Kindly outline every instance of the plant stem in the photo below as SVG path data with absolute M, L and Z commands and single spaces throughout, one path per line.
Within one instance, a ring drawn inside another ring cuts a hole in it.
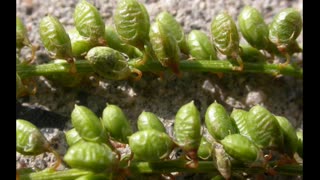
M 219 174 L 218 170 L 214 166 L 212 161 L 199 161 L 198 167 L 194 169 L 188 168 L 186 166 L 187 161 L 179 159 L 180 160 L 176 160 L 153 162 L 131 162 L 129 169 L 131 175 L 146 174 L 154 173 L 157 174 L 166 174 L 174 172 L 204 173 L 215 173 Z M 55 179 L 68 180 L 74 179 L 84 175 L 93 174 L 93 172 L 83 170 L 75 169 L 70 169 L 59 171 L 55 171 L 50 169 L 38 172 L 26 173 L 19 176 L 21 180 L 51 180 Z M 278 167 L 274 168 L 278 175 L 298 176 L 303 174 L 302 165 L 294 164 L 296 165 L 285 165 Z M 235 165 L 232 167 L 232 171 L 237 172 L 246 172 L 252 174 L 260 174 L 265 172 L 265 169 L 261 167 L 247 167 L 243 165 Z
M 152 173 L 162 173 L 179 172 L 183 172 L 204 173 L 215 172 L 219 173 L 217 169 L 214 166 L 212 161 L 199 161 L 199 163 L 198 167 L 194 169 L 188 168 L 186 166 L 186 161 L 184 160 L 169 160 L 171 161 L 151 162 L 131 162 L 129 169 L 131 173 L 135 174 Z M 280 166 L 274 168 L 278 175 L 284 175 L 295 176 L 302 175 L 303 173 L 302 169 L 302 165 L 297 164 L 291 165 L 286 165 Z M 265 169 L 261 167 L 247 167 L 243 165 L 234 165 L 232 168 L 233 171 L 246 172 L 251 174 L 255 174 L 264 173 Z
M 284 75 L 291 76 L 299 78 L 303 78 L 303 72 L 302 68 L 293 67 L 292 65 L 288 65 L 282 68 L 279 64 L 256 63 L 252 63 L 244 62 L 244 67 L 242 72 L 233 70 L 238 65 L 233 65 L 230 61 L 224 60 L 201 60 L 193 61 L 189 60 L 185 60 L 181 61 L 179 67 L 182 72 L 206 72 L 219 73 L 217 72 L 226 73 L 261 73 L 273 75 Z M 16 67 L 17 72 L 22 79 L 34 76 L 47 76 L 57 74 L 66 74 L 66 75 L 70 73 L 70 64 L 66 63 L 52 64 L 33 65 L 19 64 Z M 164 67 L 158 62 L 156 61 L 149 61 L 142 65 L 138 63 L 138 60 L 130 60 L 129 63 L 131 67 L 138 69 L 143 72 L 154 72 L 165 71 L 168 69 Z M 92 73 L 94 72 L 90 65 L 88 61 L 84 60 L 77 60 L 75 63 L 77 69 L 77 73 Z

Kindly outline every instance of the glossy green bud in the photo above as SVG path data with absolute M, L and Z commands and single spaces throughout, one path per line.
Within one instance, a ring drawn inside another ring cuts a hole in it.
M 159 13 L 156 18 L 156 21 L 160 22 L 165 28 L 167 32 L 167 33 L 171 33 L 172 35 L 176 40 L 180 49 L 183 53 L 188 54 L 188 48 L 187 46 L 183 28 L 182 27 L 179 23 L 171 14 L 166 11 L 162 11 L 164 12 Z
M 238 17 L 238 21 L 240 30 L 243 36 L 250 45 L 258 49 L 267 49 L 270 42 L 268 38 L 269 32 L 269 30 L 267 24 L 265 23 L 263 18 L 260 12 L 256 9 L 250 6 L 245 6 L 240 13 Z
M 73 128 L 65 132 L 65 135 L 67 143 L 69 147 L 73 145 L 82 140 L 81 136 L 78 133 L 75 128 Z
M 296 134 L 298 138 L 297 152 L 302 159 L 303 157 L 303 130 L 299 128 L 299 129 L 296 130 Z
M 157 131 L 164 132 L 165 134 L 166 130 L 163 124 L 159 119 L 154 113 L 150 112 L 143 111 L 139 116 L 137 122 L 138 130 L 140 131 L 150 129 L 159 130 Z
M 142 56 L 142 52 L 138 49 L 135 47 L 128 44 L 127 44 L 121 40 L 119 36 L 114 29 L 110 26 L 105 26 L 105 33 L 104 37 L 107 43 L 107 46 L 111 48 L 124 53 L 127 55 L 132 58 L 136 57 L 140 57 Z
M 278 48 L 285 48 L 291 43 L 296 40 L 296 38 L 300 35 L 302 28 L 302 19 L 300 13 L 296 10 L 292 8 L 286 8 L 278 13 L 273 19 L 273 20 L 269 27 L 269 37 L 270 41 L 278 46 Z
M 200 144 L 201 138 L 201 125 L 200 114 L 197 108 L 194 104 L 194 101 L 192 101 L 188 103 L 180 107 L 180 108 L 176 114 L 175 118 L 174 127 L 174 135 L 176 139 L 176 142 L 184 151 L 189 152 L 194 152 L 196 153 Z
M 109 132 L 111 137 L 120 142 L 124 143 L 128 143 L 128 136 L 130 136 L 133 132 L 133 131 L 127 118 L 123 112 L 118 106 L 111 104 L 107 104 L 106 108 L 103 110 L 102 121 L 103 125 L 107 132 Z
M 38 155 L 45 152 L 48 152 L 50 147 L 49 143 L 43 135 L 38 129 L 37 127 L 28 121 L 21 119 L 17 119 L 16 122 L 16 151 L 22 154 L 27 155 Z
M 267 61 L 267 57 L 264 55 L 257 49 L 251 46 L 247 45 L 240 45 L 241 50 L 240 55 L 241 59 L 242 59 L 247 62 L 265 62 Z
M 221 142 L 226 152 L 232 157 L 243 162 L 248 163 L 252 163 L 254 162 L 263 160 L 263 153 L 261 149 L 251 141 L 247 138 L 239 134 L 232 134 L 227 136 L 226 136 Z
M 121 80 L 126 79 L 130 76 L 131 72 L 128 63 L 123 55 L 119 52 L 115 50 L 108 47 L 95 47 L 91 49 L 90 49 L 86 57 L 94 70 L 94 72 L 104 78 L 114 80 Z
M 282 148 L 283 142 L 283 136 L 279 124 L 274 116 L 265 108 L 259 105 L 254 105 L 249 111 L 247 117 L 247 124 L 248 134 L 251 140 L 259 146 L 257 147 L 264 148 L 269 148 L 273 149 Z
M 211 158 L 212 158 L 212 153 L 213 145 L 210 143 L 209 143 L 207 139 L 203 136 L 201 139 L 197 154 L 198 157 L 203 160 L 207 160 Z
M 96 172 L 99 172 L 112 169 L 116 162 L 117 162 L 117 158 L 116 155 L 106 144 L 93 142 L 81 141 L 70 147 L 67 151 L 64 157 L 64 161 L 72 168 L 75 168 L 89 170 Z
M 206 112 L 205 115 L 205 123 L 209 133 L 217 140 L 221 140 L 225 137 L 230 134 L 238 133 L 238 130 L 235 123 L 231 117 L 230 119 L 230 117 L 226 111 L 223 106 L 216 102 L 214 102 L 208 107 Z
M 298 143 L 298 138 L 296 134 L 296 131 L 290 122 L 285 117 L 279 116 L 275 116 L 275 117 L 279 124 L 283 135 L 283 141 L 286 154 L 287 152 L 291 157 L 297 151 Z
M 239 42 L 240 40 L 237 28 L 235 23 L 231 16 L 226 12 L 223 12 L 218 15 L 211 23 L 211 33 L 213 41 L 215 48 L 223 54 L 228 56 L 235 57 L 238 55 L 239 51 Z
M 152 47 L 158 59 L 162 65 L 162 66 L 166 67 L 170 67 L 175 73 L 179 73 L 179 71 L 180 51 L 176 40 L 172 35 L 171 33 L 167 33 L 165 29 L 165 27 L 161 22 L 157 21 L 155 21 L 152 25 L 151 27 L 149 37 L 150 35 L 150 41 L 152 45 Z
M 24 48 L 22 47 L 27 46 L 31 44 L 28 37 L 28 33 L 26 28 L 22 21 L 19 17 L 16 17 L 16 47 L 19 49 Z
M 231 114 L 230 115 L 230 116 L 234 121 L 237 126 L 238 129 L 240 134 L 244 136 L 248 136 L 247 127 L 248 126 L 247 122 L 247 118 L 248 112 L 244 110 L 238 109 L 236 109 L 234 108 Z
M 207 35 L 203 32 L 199 30 L 192 30 L 189 34 L 187 39 L 187 43 L 189 50 L 189 52 L 193 58 L 194 57 L 197 60 L 217 60 L 217 57 L 216 52 Z
M 129 137 L 129 143 L 131 150 L 134 154 L 134 159 L 138 160 L 153 161 L 157 161 L 168 157 L 172 150 L 174 146 L 174 144 L 170 137 L 165 133 L 153 129 L 149 129 L 147 130 L 139 131 L 133 134 Z
M 72 51 L 73 56 L 78 58 L 83 57 L 85 56 L 90 49 L 94 47 L 94 43 L 92 43 L 89 39 L 85 37 L 80 35 L 78 31 L 76 29 L 72 29 L 68 31 L 67 32 L 69 36 L 71 41 Z
M 115 10 L 114 19 L 116 30 L 122 40 L 129 44 L 137 47 L 141 50 L 143 49 L 144 43 L 145 41 L 149 39 L 149 35 L 150 23 L 149 15 L 143 4 L 140 3 L 136 0 L 119 0 L 117 4 L 117 6 Z
M 40 21 L 40 23 L 39 28 L 41 40 L 45 48 L 57 58 L 68 59 L 72 58 L 72 50 L 71 41 L 63 26 L 59 21 L 58 19 L 50 15 L 49 15 L 45 17 Z
M 99 12 L 93 5 L 89 3 L 85 0 L 80 0 L 82 1 L 79 1 L 75 8 L 74 15 L 73 15 L 75 26 L 78 31 L 80 35 L 90 38 L 93 42 L 98 43 L 99 39 L 103 39 L 103 38 L 105 31 L 105 24 Z
M 106 133 L 103 128 L 102 124 L 98 117 L 92 111 L 86 107 L 75 104 L 75 106 L 71 114 L 71 120 L 72 124 L 82 139 L 83 139 L 87 141 L 98 142 L 102 142 L 106 141 L 107 138 Z

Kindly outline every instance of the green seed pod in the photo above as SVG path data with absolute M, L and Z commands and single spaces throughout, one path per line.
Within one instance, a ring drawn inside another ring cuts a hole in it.
M 202 137 L 200 143 L 197 154 L 198 157 L 203 160 L 207 160 L 211 158 L 212 158 L 212 143 L 211 145 L 205 137 Z
M 254 105 L 249 111 L 247 117 L 247 130 L 251 140 L 258 145 L 258 147 L 262 148 L 281 149 L 283 144 L 283 137 L 279 124 L 276 119 L 268 110 L 263 107 L 259 105 Z
M 226 152 L 232 157 L 245 163 L 262 162 L 263 162 L 263 153 L 261 149 L 251 141 L 247 138 L 239 134 L 232 134 L 227 136 L 221 141 L 221 142 Z
M 275 116 L 276 119 L 279 125 L 283 135 L 283 142 L 285 146 L 284 147 L 285 152 L 289 154 L 288 155 L 292 157 L 295 152 L 297 151 L 298 143 L 298 138 L 295 130 L 291 123 L 285 117 L 279 116 Z
M 16 17 L 16 47 L 19 49 L 24 48 L 22 47 L 31 45 L 30 40 L 29 42 L 28 34 L 27 30 L 22 21 L 19 17 Z
M 302 27 L 302 19 L 300 13 L 296 10 L 292 8 L 286 8 L 278 13 L 273 19 L 273 20 L 269 27 L 269 38 L 271 42 L 277 45 L 279 49 L 282 48 L 286 49 L 285 48 L 291 43 L 300 35 Z
M 192 153 L 196 156 L 197 151 L 200 144 L 201 138 L 201 125 L 200 114 L 198 110 L 194 104 L 194 101 L 192 101 L 188 103 L 180 107 L 180 108 L 176 114 L 174 125 L 174 135 L 176 139 L 176 143 L 188 154 L 188 152 Z M 190 156 L 192 159 L 191 155 Z
M 144 42 L 148 40 L 149 39 L 149 35 L 150 23 L 149 15 L 143 4 L 140 3 L 136 0 L 120 0 L 117 5 L 114 16 L 114 21 L 116 29 L 117 32 L 122 40 L 129 44 L 137 47 L 141 50 L 144 49 Z
M 240 45 L 241 50 L 240 55 L 241 59 L 242 59 L 247 62 L 265 62 L 267 61 L 267 57 L 261 53 L 258 49 L 251 47 L 253 46 L 244 45 Z
M 107 42 L 107 46 L 118 51 L 122 52 L 126 54 L 131 58 L 140 57 L 143 55 L 141 51 L 135 47 L 125 43 L 122 41 L 114 29 L 115 28 L 113 28 L 109 26 L 105 26 L 105 33 L 104 37 L 106 42 Z
M 115 164 L 116 164 L 117 160 L 116 154 L 109 148 L 106 144 L 93 142 L 82 141 L 75 144 L 68 149 L 64 157 L 64 160 L 70 167 L 75 168 L 89 170 L 96 172 L 99 172 L 112 169 Z
M 197 60 L 216 60 L 217 58 L 216 52 L 208 37 L 204 32 L 197 30 L 192 30 L 189 34 L 187 40 L 187 44 L 189 49 L 189 53 Z
M 170 67 L 174 73 L 179 74 L 179 69 L 180 51 L 177 42 L 173 36 L 172 37 L 171 33 L 167 33 L 164 26 L 161 22 L 157 21 L 153 23 L 151 27 L 149 37 L 150 35 L 150 41 L 152 45 L 152 47 L 158 59 L 162 65 L 162 66 L 166 67 Z
M 174 144 L 170 137 L 165 133 L 153 129 L 149 129 L 147 130 L 139 131 L 133 134 L 129 137 L 129 143 L 131 150 L 134 154 L 134 159 L 138 160 L 153 161 L 157 161 L 168 157 L 172 150 L 174 146 Z
M 120 142 L 124 143 L 128 143 L 128 136 L 130 136 L 133 132 L 133 131 L 125 115 L 122 110 L 118 106 L 110 104 L 107 104 L 107 107 L 103 110 L 102 121 L 103 124 L 105 129 L 109 132 L 111 137 Z
M 75 24 L 75 26 L 78 31 L 80 35 L 90 38 L 91 41 L 98 44 L 104 44 L 99 41 L 104 41 L 103 37 L 105 32 L 105 24 L 99 12 L 93 5 L 89 3 L 85 0 L 80 0 L 82 1 L 79 1 L 75 8 L 75 11 L 73 16 Z
M 16 122 L 16 151 L 22 154 L 27 155 L 38 155 L 42 153 L 47 152 L 49 151 L 50 147 L 49 143 L 43 135 L 37 128 L 36 126 L 29 122 L 25 120 L 21 119 L 17 119 Z
M 126 79 L 130 76 L 131 72 L 128 63 L 123 55 L 119 52 L 115 50 L 108 47 L 95 47 L 91 49 L 90 49 L 86 57 L 91 65 L 94 71 L 99 75 L 104 78 L 114 80 L 121 80 Z
M 183 53 L 187 54 L 189 53 L 188 48 L 185 37 L 183 28 L 182 27 L 176 19 L 170 14 L 166 11 L 162 11 L 164 12 L 159 13 L 156 18 L 156 21 L 160 22 L 164 27 L 167 32 L 167 33 L 171 33 L 172 35 L 176 40 L 180 49 Z
M 224 107 L 216 102 L 214 102 L 208 107 L 206 112 L 205 115 L 205 123 L 209 133 L 217 140 L 221 140 L 228 135 L 238 133 L 238 130 L 235 123 L 232 118 L 230 118 Z
M 40 36 L 41 40 L 46 49 L 56 57 L 54 58 L 60 58 L 64 59 L 69 60 L 72 58 L 72 50 L 71 41 L 69 37 L 61 23 L 54 17 L 50 15 L 49 15 L 45 17 L 40 21 L 40 28 L 39 26 Z
M 71 41 L 72 51 L 73 56 L 78 58 L 83 57 L 84 57 L 89 50 L 95 46 L 94 43 L 87 38 L 83 36 L 82 37 L 76 29 L 72 29 L 68 31 L 67 32 L 69 36 Z
M 65 133 L 66 140 L 69 147 L 70 147 L 75 144 L 82 140 L 81 136 L 78 133 L 75 128 L 73 128 L 71 129 L 66 132 Z
M 244 136 L 248 136 L 247 127 L 248 126 L 247 122 L 247 118 L 248 112 L 244 110 L 238 109 L 236 109 L 234 108 L 231 114 L 230 115 L 230 116 L 234 121 L 237 126 L 238 129 L 240 134 Z
M 303 130 L 299 128 L 299 129 L 296 130 L 296 134 L 298 138 L 298 141 L 297 152 L 302 159 L 303 157 Z
M 269 32 L 269 30 L 267 24 L 265 23 L 263 18 L 261 14 L 258 10 L 254 8 L 249 6 L 245 6 L 240 13 L 238 17 L 238 21 L 240 30 L 243 36 L 250 45 L 258 49 L 267 49 L 270 42 L 268 38 Z
M 231 161 L 229 157 L 230 157 L 226 152 L 223 146 L 220 144 L 216 142 L 214 142 L 213 147 L 214 152 L 215 156 L 214 161 L 213 161 L 215 166 L 223 177 L 226 179 L 230 179 L 231 175 Z
M 240 42 L 239 36 L 236 25 L 233 20 L 231 16 L 226 12 L 222 12 L 224 13 L 221 13 L 212 21 L 211 26 L 211 33 L 213 41 L 214 46 L 223 54 L 228 56 L 235 57 L 238 55 L 239 51 L 239 40 Z
M 163 124 L 158 118 L 156 115 L 150 112 L 143 111 L 139 116 L 138 119 L 137 124 L 139 132 L 140 131 L 150 129 L 159 130 L 157 131 L 164 132 L 165 134 L 166 130 Z
M 71 114 L 71 120 L 74 127 L 78 133 L 81 137 L 83 139 L 87 141 L 98 142 L 104 142 L 107 138 L 106 133 L 103 128 L 101 121 L 99 119 L 91 110 L 84 106 L 76 105 L 75 103 L 75 106 Z

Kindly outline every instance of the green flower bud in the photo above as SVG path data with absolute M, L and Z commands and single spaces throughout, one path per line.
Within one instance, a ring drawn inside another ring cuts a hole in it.
M 269 38 L 271 42 L 277 45 L 279 49 L 286 49 L 289 44 L 295 41 L 298 36 L 300 35 L 302 28 L 302 19 L 300 13 L 296 10 L 292 8 L 286 8 L 278 13 L 273 19 L 273 20 L 269 27 Z
M 48 15 L 41 20 L 39 29 L 40 33 L 40 37 L 43 44 L 46 49 L 56 57 L 54 58 L 59 58 L 68 60 L 72 59 L 72 50 L 71 41 L 69 37 L 61 23 L 60 24 L 59 20 L 54 17 L 50 15 Z
M 223 12 L 218 15 L 211 23 L 211 33 L 213 41 L 213 43 L 216 49 L 223 54 L 228 56 L 235 57 L 238 55 L 239 51 L 239 40 L 240 42 L 239 36 L 236 25 L 232 18 L 227 12 Z
M 76 29 L 72 29 L 68 31 L 67 32 L 69 36 L 71 41 L 72 51 L 73 56 L 79 58 L 84 57 L 90 49 L 94 47 L 94 43 L 87 38 L 83 36 L 82 37 Z
M 230 116 L 234 121 L 237 126 L 238 129 L 240 134 L 246 136 L 248 136 L 247 127 L 248 126 L 247 119 L 248 112 L 244 110 L 238 109 L 233 109 L 233 110 Z
M 117 161 L 117 158 L 115 153 L 105 144 L 93 142 L 81 141 L 70 147 L 67 151 L 64 157 L 64 161 L 72 168 L 75 168 L 88 170 L 96 172 L 100 172 L 108 170 L 111 170 L 115 165 Z
M 166 67 L 170 67 L 174 73 L 179 74 L 179 63 L 180 59 L 179 54 L 180 56 L 180 52 L 176 39 L 171 35 L 173 34 L 169 33 L 165 30 L 165 26 L 159 21 L 157 21 L 152 24 L 149 36 L 150 36 L 150 41 L 152 45 L 152 47 L 158 59 L 162 65 L 162 66 Z
M 98 142 L 102 142 L 106 141 L 107 138 L 106 133 L 103 128 L 101 121 L 99 119 L 91 110 L 84 106 L 76 105 L 75 103 L 75 106 L 71 114 L 71 118 L 72 124 L 82 139 L 86 140 L 87 141 Z
M 81 136 L 78 133 L 75 128 L 73 128 L 71 129 L 66 132 L 65 133 L 66 140 L 68 145 L 69 145 L 69 147 L 73 145 L 82 140 Z
M 195 153 L 195 157 L 200 144 L 201 138 L 201 127 L 200 114 L 198 110 L 194 104 L 194 101 L 192 101 L 188 103 L 180 107 L 180 108 L 176 114 L 174 125 L 174 135 L 176 139 L 176 143 L 186 152 Z
M 235 123 L 231 117 L 230 119 L 230 117 L 222 105 L 221 105 L 216 102 L 214 102 L 208 107 L 206 112 L 205 115 L 205 123 L 209 133 L 217 140 L 221 140 L 228 135 L 238 133 L 238 130 Z
M 174 144 L 170 137 L 166 134 L 166 133 L 151 129 L 140 131 L 139 131 L 133 134 L 129 137 L 129 143 L 131 150 L 134 154 L 134 159 L 138 160 L 153 161 L 157 161 L 168 157 L 172 150 L 174 146 Z
M 149 39 L 149 34 L 150 24 L 149 15 L 143 4 L 140 3 L 136 0 L 120 0 L 117 5 L 114 16 L 114 21 L 117 32 L 122 40 L 129 44 L 137 47 L 141 50 L 142 50 L 144 46 L 144 42 Z
M 251 163 L 259 161 L 263 161 L 263 153 L 261 149 L 251 141 L 247 138 L 239 134 L 233 134 L 226 136 L 222 141 L 221 139 L 221 143 L 226 152 L 232 157 L 243 162 L 247 163 Z
M 291 123 L 285 117 L 279 116 L 275 116 L 275 117 L 279 124 L 283 135 L 283 142 L 285 146 L 285 152 L 292 157 L 295 152 L 297 151 L 298 145 L 298 138 L 295 130 Z
M 107 132 L 109 132 L 111 137 L 120 142 L 124 143 L 128 143 L 128 136 L 130 136 L 133 132 L 133 131 L 125 115 L 122 110 L 118 106 L 110 104 L 107 104 L 107 107 L 103 110 L 102 121 L 103 125 Z
M 28 37 L 28 33 L 26 28 L 22 21 L 19 17 L 16 17 L 16 47 L 19 49 L 24 48 L 22 47 L 31 45 L 30 41 Z
M 296 134 L 298 138 L 298 141 L 297 152 L 302 159 L 303 157 L 303 130 L 299 128 L 299 129 L 296 130 Z
M 264 20 L 261 14 L 258 10 L 254 8 L 249 6 L 245 6 L 242 10 L 238 17 L 239 27 L 241 32 L 243 36 L 250 45 L 258 49 L 267 49 L 270 42 L 268 38 L 269 32 L 268 26 L 267 25 L 264 21 Z
M 216 60 L 217 58 L 216 52 L 208 37 L 204 32 L 197 30 L 192 30 L 189 34 L 187 40 L 187 44 L 189 49 L 189 53 L 197 60 Z
M 251 140 L 259 146 L 257 147 L 264 148 L 268 148 L 275 149 L 282 148 L 283 142 L 283 136 L 279 124 L 276 119 L 268 110 L 263 107 L 259 105 L 254 105 L 249 111 L 247 117 L 247 128 L 248 134 Z
M 172 35 L 176 40 L 180 49 L 183 53 L 188 54 L 188 48 L 187 46 L 183 28 L 182 27 L 176 19 L 170 14 L 166 11 L 162 11 L 164 12 L 159 13 L 156 18 L 156 21 L 160 22 L 164 27 L 167 32 L 167 33 L 171 33 Z
M 158 118 L 156 115 L 150 112 L 143 111 L 139 116 L 138 119 L 137 124 L 139 132 L 140 131 L 150 129 L 159 130 L 157 131 L 164 132 L 165 134 L 166 130 L 163 124 Z
M 103 41 L 103 37 L 105 32 L 105 24 L 99 12 L 93 5 L 89 3 L 85 0 L 80 0 L 82 1 L 79 1 L 75 8 L 74 14 L 73 16 L 75 24 L 75 26 L 78 31 L 80 35 L 90 38 L 91 41 L 97 44 L 104 44 L 98 41 Z
M 16 122 L 16 151 L 22 154 L 27 155 L 38 155 L 45 152 L 48 152 L 50 147 L 49 143 L 43 135 L 38 129 L 36 126 L 29 122 L 25 120 L 21 119 L 17 119 Z
M 208 141 L 205 137 L 202 137 L 200 143 L 197 154 L 198 157 L 203 160 L 207 160 L 211 158 L 212 158 L 212 149 L 213 145 L 210 143 Z
M 241 59 L 242 59 L 247 62 L 265 62 L 267 61 L 267 57 L 264 55 L 257 49 L 247 45 L 240 45 L 241 50 L 240 55 Z
M 130 76 L 131 72 L 128 63 L 123 55 L 119 52 L 115 50 L 108 47 L 95 47 L 88 51 L 86 58 L 91 65 L 94 71 L 99 75 L 104 78 L 114 80 L 121 80 L 126 79 Z

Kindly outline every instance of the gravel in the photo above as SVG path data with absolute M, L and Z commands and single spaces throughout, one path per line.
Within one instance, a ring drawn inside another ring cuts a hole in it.
M 58 86 L 42 77 L 35 79 L 37 86 L 37 93 L 28 97 L 17 99 L 17 118 L 25 118 L 31 121 L 32 117 L 40 120 L 34 120 L 52 144 L 56 144 L 55 147 L 62 156 L 67 148 L 64 138 L 63 131 L 70 129 L 70 116 L 75 104 L 85 105 L 100 116 L 107 103 L 119 105 L 130 120 L 132 127 L 136 130 L 136 120 L 142 111 L 149 111 L 155 113 L 164 123 L 170 135 L 172 135 L 172 129 L 175 114 L 181 106 L 193 100 L 200 111 L 202 120 L 208 106 L 215 101 L 221 103 L 229 113 L 234 108 L 248 109 L 254 105 L 261 104 L 275 114 L 287 117 L 293 124 L 295 128 L 302 127 L 303 118 L 302 85 L 302 80 L 289 77 L 274 77 L 266 75 L 250 74 L 237 75 L 225 74 L 221 79 L 214 74 L 208 73 L 183 73 L 182 77 L 178 78 L 171 74 L 166 74 L 163 80 L 153 74 L 145 73 L 140 81 L 134 82 L 129 80 L 123 81 L 114 81 L 104 80 L 98 83 L 96 79 L 92 79 L 91 84 L 84 84 L 76 88 L 66 88 Z M 209 26 L 211 21 L 219 12 L 226 10 L 236 20 L 241 9 L 247 4 L 257 8 L 264 16 L 267 23 L 271 21 L 273 16 L 283 8 L 292 7 L 302 12 L 302 0 L 261 0 L 257 1 L 251 0 L 243 0 L 237 1 L 229 0 L 139 0 L 146 6 L 152 22 L 158 13 L 165 10 L 171 13 L 182 25 L 186 33 L 194 29 L 199 29 L 209 34 Z M 40 19 L 48 14 L 56 16 L 67 30 L 74 27 L 72 15 L 77 1 L 65 0 L 16 0 L 16 15 L 21 18 L 28 28 L 31 42 L 39 45 L 40 50 L 36 53 L 37 57 L 36 64 L 46 63 L 50 59 L 42 46 L 38 31 L 38 27 Z M 46 167 L 54 161 L 50 153 L 32 157 L 21 156 L 18 152 L 16 157 L 17 167 L 22 166 L 41 168 Z M 98 9 L 105 20 L 106 24 L 113 24 L 112 18 L 116 4 L 116 0 L 93 0 L 92 2 Z M 45 118 L 51 118 L 58 122 L 56 127 L 46 124 Z M 23 48 L 22 55 L 27 56 L 29 50 Z M 298 54 L 295 59 L 302 60 L 302 55 Z M 302 35 L 298 40 L 302 47 Z M 39 115 L 38 111 L 45 112 Z M 53 118 L 48 114 L 54 114 Z M 64 119 L 59 122 L 59 118 Z

